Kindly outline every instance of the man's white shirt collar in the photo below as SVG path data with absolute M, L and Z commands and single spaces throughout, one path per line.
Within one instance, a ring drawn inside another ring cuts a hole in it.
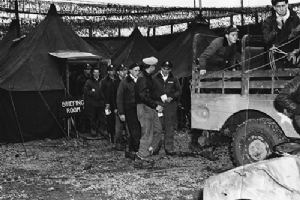
M 167 80 L 169 75 L 165 76 L 164 76 L 162 72 L 160 72 L 164 81 L 166 81 Z
M 276 17 L 279 18 L 281 18 L 285 24 L 286 20 L 290 17 L 290 11 L 288 8 L 287 11 L 286 15 L 282 16 L 279 16 L 276 12 Z
M 129 74 L 131 78 L 132 78 L 135 83 L 137 82 L 137 78 L 135 77 L 131 74 Z

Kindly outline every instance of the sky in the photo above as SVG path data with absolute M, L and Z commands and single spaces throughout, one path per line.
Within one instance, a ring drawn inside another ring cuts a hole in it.
M 138 5 L 161 6 L 172 7 L 176 6 L 181 7 L 194 7 L 194 0 L 72 0 L 73 1 L 81 2 L 86 1 L 84 2 L 103 3 L 121 4 L 130 5 Z M 204 7 L 236 7 L 240 6 L 241 2 L 241 0 L 201 0 L 203 8 Z M 271 0 L 243 0 L 244 3 L 244 7 L 253 6 L 260 6 L 271 5 Z M 299 3 L 300 1 L 300 0 L 289 0 L 289 3 Z M 196 0 L 196 4 L 197 8 L 199 6 L 199 2 L 200 0 Z

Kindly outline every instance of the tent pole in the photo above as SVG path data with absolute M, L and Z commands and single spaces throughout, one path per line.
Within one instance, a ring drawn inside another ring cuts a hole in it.
M 70 87 L 69 89 L 70 85 L 69 80 L 70 76 L 69 65 L 67 61 L 66 66 L 66 83 L 67 97 L 71 96 L 70 95 Z M 67 134 L 69 138 L 70 136 L 71 120 L 70 118 L 67 118 Z
M 241 14 L 241 25 L 244 26 L 244 16 L 245 15 Z M 245 1 L 241 0 L 241 6 L 242 12 L 244 7 L 244 2 Z
M 13 108 L 14 113 L 16 120 L 19 133 L 22 141 L 22 145 L 24 149 L 26 156 L 27 158 L 28 156 L 27 151 L 25 146 L 24 143 L 24 139 L 23 134 L 20 123 L 16 110 L 16 109 L 13 99 L 11 92 L 11 90 L 9 90 L 9 94 L 10 98 Z
M 69 65 L 70 64 L 66 63 L 66 82 L 67 96 L 71 95 L 70 94 L 70 93 L 69 85 L 70 87 L 69 83 L 70 85 L 69 80 L 70 76 Z
M 17 37 L 20 37 L 21 36 L 20 27 L 19 13 L 18 8 L 18 2 L 19 1 L 15 0 L 15 17 L 18 24 L 17 29 Z

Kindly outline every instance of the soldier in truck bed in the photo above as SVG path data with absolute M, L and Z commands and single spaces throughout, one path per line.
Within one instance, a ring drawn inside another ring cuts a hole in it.
M 300 27 L 300 20 L 296 12 L 288 8 L 288 0 L 271 0 L 272 6 L 272 15 L 266 18 L 262 25 L 262 29 L 264 40 L 268 47 L 274 45 L 278 46 L 292 38 L 296 36 L 299 31 Z M 299 44 L 297 42 L 290 44 L 284 46 L 283 50 L 288 51 L 292 51 L 296 47 L 294 46 Z
M 210 44 L 198 58 L 199 64 L 200 75 L 204 75 L 207 71 L 217 71 L 225 68 L 235 64 L 235 63 L 239 61 L 240 54 L 238 52 L 237 42 L 238 38 L 238 29 L 234 26 L 232 25 L 225 29 L 224 37 L 219 37 L 213 40 Z
M 269 48 L 273 46 L 273 45 L 277 47 L 286 52 L 290 52 L 297 48 L 299 44 L 299 40 L 298 36 L 300 29 L 300 20 L 296 12 L 291 9 L 289 9 L 288 4 L 288 0 L 271 0 L 272 6 L 272 12 L 271 16 L 267 17 L 262 24 L 262 29 L 264 41 L 266 43 L 266 47 Z M 285 59 L 279 59 L 285 57 L 281 54 L 275 53 L 276 65 L 281 68 L 296 67 Z

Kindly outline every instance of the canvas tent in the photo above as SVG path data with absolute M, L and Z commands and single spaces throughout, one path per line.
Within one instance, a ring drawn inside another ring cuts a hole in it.
M 159 64 L 164 61 L 168 60 L 172 62 L 174 67 L 172 71 L 173 71 L 174 75 L 178 77 L 178 78 L 191 76 L 192 72 L 192 66 L 193 62 L 205 49 L 216 36 L 214 32 L 210 30 L 208 24 L 199 23 L 197 24 L 192 24 L 191 26 L 172 42 L 164 48 L 159 52 Z
M 109 48 L 102 43 L 102 41 L 100 41 L 94 38 L 82 38 L 95 49 L 96 49 L 99 54 L 101 55 L 102 59 L 106 59 L 107 60 L 111 58 L 111 53 Z
M 44 138 L 48 137 L 53 138 L 64 136 L 64 132 L 61 123 L 61 118 L 59 117 L 58 104 L 64 95 L 65 87 L 62 76 L 65 71 L 65 64 L 49 55 L 49 52 L 55 52 L 59 50 L 70 50 L 86 52 L 97 54 L 96 50 L 77 35 L 59 16 L 54 5 L 52 4 L 46 18 L 14 48 L 14 51 L 10 52 L 0 68 L 0 111 L 0 141 L 11 142 L 16 142 Z
M 144 38 L 138 28 L 135 28 L 127 40 L 121 48 L 113 55 L 112 59 L 112 63 L 118 65 L 118 64 L 122 64 L 129 65 L 135 63 L 140 63 L 143 58 L 152 56 L 157 54 L 156 50 L 150 45 L 146 38 Z

